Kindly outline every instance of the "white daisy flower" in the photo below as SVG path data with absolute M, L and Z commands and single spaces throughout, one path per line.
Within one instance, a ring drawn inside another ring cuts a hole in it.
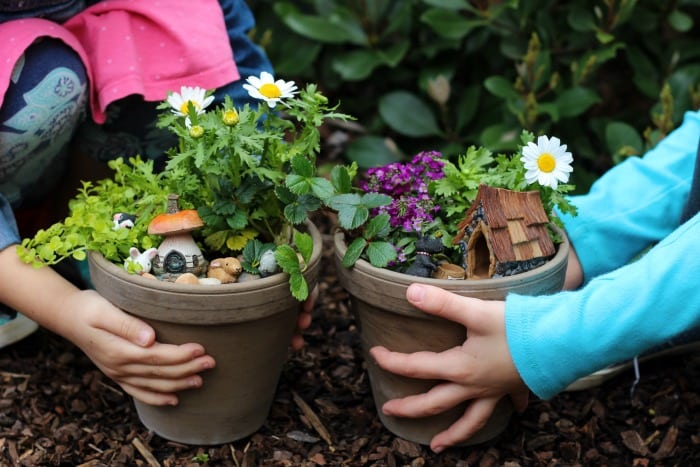
M 170 93 L 167 98 L 167 102 L 171 105 L 173 113 L 180 116 L 186 116 L 188 112 L 188 107 L 190 102 L 192 103 L 197 113 L 198 114 L 202 114 L 206 108 L 213 102 L 215 96 L 210 96 L 206 97 L 206 90 L 199 87 L 194 87 L 182 86 L 180 93 L 174 92 Z
M 559 182 L 564 183 L 568 182 L 570 174 L 573 170 L 572 166 L 570 165 L 573 160 L 572 154 L 566 151 L 567 145 L 561 145 L 559 139 L 555 137 L 539 136 L 536 144 L 530 141 L 527 146 L 523 147 L 521 160 L 526 170 L 525 179 L 530 185 L 536 181 L 541 185 L 550 187 L 555 190 Z
M 297 91 L 297 87 L 293 81 L 285 81 L 280 79 L 275 81 L 273 76 L 270 73 L 262 71 L 260 77 L 252 76 L 248 77 L 243 87 L 249 94 L 252 97 L 266 102 L 270 108 L 274 108 L 277 103 L 283 99 L 292 97 Z

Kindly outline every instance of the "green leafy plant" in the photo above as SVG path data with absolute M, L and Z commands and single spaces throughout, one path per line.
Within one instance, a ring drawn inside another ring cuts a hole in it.
M 482 185 L 514 191 L 537 191 L 545 213 L 558 212 L 576 216 L 576 209 L 565 195 L 576 188 L 568 182 L 572 167 L 573 157 L 557 138 L 538 137 L 536 141 L 533 133 L 522 131 L 519 149 L 516 153 L 493 152 L 487 148 L 471 146 L 453 162 L 436 151 L 425 151 L 418 154 L 408 163 L 393 163 L 379 167 L 368 169 L 361 184 L 364 194 L 344 195 L 336 198 L 334 202 L 346 202 L 353 199 L 355 204 L 366 197 L 376 201 L 376 205 L 369 204 L 369 220 L 355 231 L 347 232 L 346 239 L 348 246 L 342 262 L 345 267 L 350 267 L 361 257 L 375 266 L 405 272 L 419 253 L 417 244 L 422 238 L 431 237 L 440 239 L 445 250 L 440 253 L 452 264 L 461 264 L 463 253 L 459 246 L 453 244 L 453 238 L 460 234 L 459 224 L 465 219 L 465 214 L 472 206 Z M 555 243 L 561 241 L 555 230 L 550 229 L 549 234 Z M 561 226 L 561 220 L 557 216 L 549 215 L 550 222 Z
M 309 262 L 313 248 L 311 237 L 298 229 L 310 212 L 331 207 L 337 209 L 342 228 L 356 228 L 369 217 L 366 207 L 363 215 L 358 215 L 359 206 L 338 202 L 339 197 L 351 196 L 357 166 L 353 164 L 335 166 L 328 178 L 318 175 L 316 158 L 320 150 L 320 126 L 328 119 L 349 119 L 348 115 L 337 112 L 313 83 L 298 92 L 293 82 L 275 81 L 271 74 L 248 78 L 247 89 L 251 95 L 265 102 L 253 109 L 247 104 L 238 110 L 228 97 L 220 107 L 206 110 L 214 97 L 203 89 L 182 87 L 181 93 L 173 93 L 159 106 L 163 111 L 158 126 L 172 130 L 178 136 L 178 145 L 170 150 L 164 171 L 156 174 L 152 163 L 133 158 L 126 162 L 121 159 L 109 162 L 115 176 L 95 183 L 85 182 L 77 197 L 70 202 L 70 214 L 65 220 L 37 233 L 33 238 L 23 240 L 19 253 L 22 259 L 36 265 L 53 264 L 66 258 L 85 259 L 87 250 L 98 251 L 111 261 L 120 264 L 127 258 L 131 247 L 149 248 L 157 245 L 161 238 L 147 235 L 147 226 L 154 216 L 165 211 L 169 192 L 178 194 L 180 209 L 196 209 L 205 226 L 192 235 L 212 257 L 242 255 L 244 268 L 250 273 L 261 273 L 261 262 L 266 251 L 274 249 L 274 258 L 281 269 L 290 275 L 290 291 L 299 300 L 306 299 L 309 291 L 302 274 Z M 136 214 L 136 220 L 132 229 L 115 229 L 113 223 L 115 212 Z

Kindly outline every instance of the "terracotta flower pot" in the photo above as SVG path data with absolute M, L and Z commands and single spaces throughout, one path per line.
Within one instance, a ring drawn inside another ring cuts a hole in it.
M 424 313 L 410 305 L 404 295 L 410 283 L 419 282 L 434 285 L 458 294 L 483 299 L 504 299 L 508 292 L 532 295 L 553 293 L 562 289 L 568 259 L 569 245 L 566 241 L 560 245 L 554 257 L 544 265 L 524 273 L 507 277 L 472 280 L 426 279 L 374 267 L 362 259 L 351 268 L 343 268 L 341 261 L 346 251 L 344 235 L 341 231 L 334 236 L 335 260 L 340 283 L 350 294 L 353 313 L 356 317 L 374 399 L 380 419 L 388 430 L 404 439 L 428 445 L 432 437 L 447 428 L 465 412 L 464 404 L 438 415 L 416 419 L 388 416 L 382 413 L 381 406 L 388 400 L 425 392 L 439 382 L 403 377 L 385 371 L 376 364 L 368 352 L 371 347 L 381 345 L 391 350 L 408 353 L 425 350 L 439 352 L 462 344 L 466 337 L 466 328 L 459 324 Z M 477 444 L 490 440 L 502 432 L 508 424 L 513 410 L 510 399 L 501 400 L 486 425 L 464 444 Z
M 158 341 L 175 344 L 199 342 L 216 361 L 216 368 L 201 373 L 204 383 L 201 388 L 183 391 L 179 395 L 180 405 L 161 407 L 134 401 L 141 423 L 162 437 L 182 443 L 205 445 L 226 443 L 246 437 L 260 428 L 267 418 L 294 329 L 300 304 L 289 292 L 288 275 L 282 273 L 253 281 L 221 285 L 187 285 L 158 281 L 128 274 L 120 267 L 106 260 L 99 253 L 89 253 L 90 277 L 96 290 L 119 308 L 144 320 L 154 327 Z M 306 224 L 314 242 L 312 258 L 304 275 L 311 289 L 316 283 L 320 265 L 322 241 L 319 231 L 310 223 Z

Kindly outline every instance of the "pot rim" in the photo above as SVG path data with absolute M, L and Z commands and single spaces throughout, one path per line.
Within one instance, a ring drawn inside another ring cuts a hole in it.
M 506 287 L 528 281 L 531 277 L 541 275 L 542 269 L 536 268 L 514 275 L 495 278 L 477 279 L 440 279 L 419 277 L 374 266 L 366 260 L 359 258 L 351 269 L 366 274 L 376 275 L 378 270 L 381 271 L 382 278 L 407 286 L 417 282 L 437 286 L 448 290 L 453 289 L 460 284 L 469 284 L 470 288 L 477 289 L 486 289 Z M 556 264 L 568 259 L 570 244 L 568 238 L 563 230 L 554 224 L 550 226 L 561 236 L 562 242 L 558 244 L 556 254 L 546 262 Z M 345 240 L 345 233 L 338 228 L 334 235 L 335 254 L 341 263 L 338 267 L 342 267 L 342 259 L 348 249 Z
M 167 292 L 186 293 L 196 295 L 211 295 L 230 294 L 238 292 L 244 293 L 277 286 L 281 283 L 288 281 L 289 275 L 283 272 L 277 273 L 267 277 L 240 283 L 221 284 L 213 285 L 183 284 L 145 278 L 137 274 L 130 274 L 121 267 L 108 260 L 100 253 L 96 251 L 88 251 L 88 259 L 94 266 L 102 269 L 119 279 L 142 287 Z M 322 237 L 319 230 L 310 220 L 305 220 L 306 230 L 312 237 L 313 243 L 313 250 L 309 263 L 302 274 L 308 281 L 308 275 L 314 271 L 321 259 L 322 245 Z

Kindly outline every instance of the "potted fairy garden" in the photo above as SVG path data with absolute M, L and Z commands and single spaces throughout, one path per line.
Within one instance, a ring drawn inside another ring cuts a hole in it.
M 575 215 L 576 211 L 564 195 L 575 187 L 568 183 L 573 158 L 557 138 L 539 137 L 536 142 L 532 133 L 522 132 L 520 151 L 513 154 L 495 154 L 483 147 L 471 147 L 453 163 L 434 151 L 420 152 L 408 163 L 396 163 L 369 169 L 360 183 L 365 195 L 387 196 L 390 202 L 371 210 L 371 218 L 363 227 L 354 230 L 340 229 L 333 238 L 339 281 L 349 293 L 357 322 L 374 398 L 382 422 L 393 433 L 416 442 L 428 444 L 434 435 L 444 430 L 462 416 L 466 406 L 462 404 L 440 414 L 421 418 L 399 418 L 383 414 L 380 407 L 388 400 L 426 392 L 438 382 L 403 377 L 383 370 L 372 360 L 368 349 L 378 345 L 400 352 L 432 351 L 438 352 L 463 344 L 468 332 L 462 325 L 424 313 L 410 305 L 405 296 L 406 289 L 413 282 L 426 282 L 458 294 L 484 299 L 503 299 L 510 292 L 533 295 L 552 293 L 563 288 L 569 245 L 554 211 Z M 498 435 L 508 424 L 512 408 L 508 399 L 502 399 L 485 426 L 465 443 L 472 444 L 486 441 Z M 347 194 L 342 199 L 360 195 Z
M 357 190 L 352 183 L 357 167 L 336 165 L 326 177 L 317 175 L 317 159 L 321 141 L 319 128 L 327 118 L 344 119 L 312 83 L 299 91 L 294 83 L 276 80 L 268 73 L 249 78 L 244 86 L 260 103 L 255 109 L 247 104 L 238 110 L 228 98 L 219 106 L 211 106 L 213 92 L 187 86 L 168 95 L 158 125 L 177 134 L 178 144 L 168 152 L 165 169 L 157 172 L 152 161 L 137 158 L 111 160 L 112 178 L 84 183 L 70 205 L 69 217 L 21 242 L 20 258 L 39 267 L 67 259 L 88 260 L 92 285 L 110 302 L 154 326 L 158 341 L 176 344 L 198 341 L 217 362 L 217 366 L 203 374 L 203 387 L 181 392 L 178 406 L 153 406 L 134 400 L 142 423 L 165 438 L 191 444 L 218 444 L 245 437 L 260 428 L 267 417 L 295 326 L 300 301 L 306 300 L 318 277 L 322 241 L 319 231 L 308 219 L 308 213 L 333 204 L 334 198 Z M 338 212 L 342 226 L 353 230 L 368 218 L 371 205 L 342 203 Z

